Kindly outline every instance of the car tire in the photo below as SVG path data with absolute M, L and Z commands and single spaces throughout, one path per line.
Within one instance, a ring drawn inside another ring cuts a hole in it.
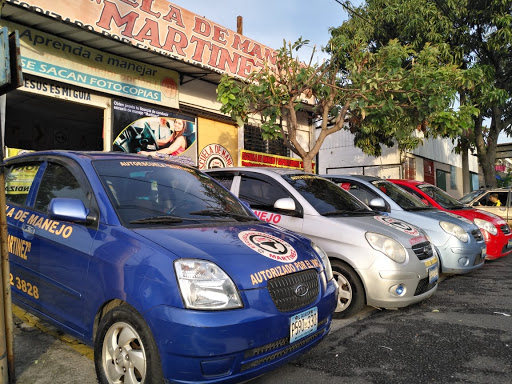
M 347 264 L 338 260 L 331 260 L 331 264 L 334 276 L 339 286 L 339 292 L 337 305 L 333 317 L 338 319 L 350 317 L 358 313 L 365 306 L 365 296 L 363 284 L 355 271 Z
M 129 305 L 122 305 L 112 309 L 101 319 L 94 344 L 94 355 L 95 365 L 98 381 L 102 384 L 125 383 L 163 383 L 163 375 L 158 350 L 150 329 L 140 314 Z

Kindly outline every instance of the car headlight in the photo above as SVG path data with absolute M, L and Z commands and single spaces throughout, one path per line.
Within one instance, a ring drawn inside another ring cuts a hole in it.
M 456 224 L 449 222 L 444 221 L 440 221 L 440 225 L 443 230 L 449 234 L 453 235 L 454 236 L 458 239 L 463 242 L 468 242 L 469 238 L 468 234 L 463 228 Z
M 322 248 L 321 248 L 313 242 L 311 242 L 311 246 L 320 257 L 323 263 L 326 277 L 326 280 L 329 281 L 333 278 L 333 274 L 331 265 L 329 259 L 327 255 L 323 250 Z
M 369 244 L 376 250 L 381 252 L 388 257 L 397 263 L 401 263 L 405 262 L 407 253 L 405 247 L 398 242 L 390 237 L 375 233 L 367 232 L 365 236 Z
M 194 259 L 182 259 L 175 261 L 174 266 L 182 297 L 186 308 L 202 310 L 218 310 L 238 308 L 243 306 L 237 290 L 231 278 L 220 268 L 214 263 L 202 260 Z
M 474 221 L 475 225 L 493 235 L 497 235 L 498 231 L 495 225 L 490 222 L 486 220 L 475 218 Z

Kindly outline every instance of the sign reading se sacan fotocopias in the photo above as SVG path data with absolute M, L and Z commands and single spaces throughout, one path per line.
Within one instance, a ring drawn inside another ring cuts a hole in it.
M 52 0 L 6 0 L 7 3 L 20 6 L 30 11 L 43 14 L 55 19 L 72 23 L 84 29 L 98 33 L 138 47 L 146 49 L 187 62 L 201 65 L 232 76 L 247 78 L 251 72 L 256 71 L 263 66 L 265 60 L 275 63 L 275 51 L 222 26 L 164 0 L 77 0 L 64 2 Z

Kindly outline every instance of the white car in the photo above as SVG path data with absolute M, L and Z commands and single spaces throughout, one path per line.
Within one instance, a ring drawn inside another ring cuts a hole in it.
M 423 231 L 403 221 L 375 213 L 366 205 L 327 179 L 300 171 L 274 168 L 261 168 L 250 167 L 214 169 L 205 171 L 250 206 L 260 219 L 305 235 L 319 245 L 328 255 L 340 289 L 339 300 L 334 316 L 340 318 L 356 314 L 366 304 L 377 307 L 388 308 L 404 307 L 430 297 L 437 290 L 438 274 L 438 257 Z

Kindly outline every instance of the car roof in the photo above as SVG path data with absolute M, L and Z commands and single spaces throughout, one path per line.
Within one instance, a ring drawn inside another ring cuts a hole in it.
M 50 150 L 46 151 L 36 151 L 27 153 L 6 159 L 6 163 L 34 159 L 42 157 L 60 156 L 77 160 L 86 160 L 90 161 L 97 160 L 115 160 L 138 161 L 163 161 L 171 163 L 177 163 L 177 162 L 170 161 L 164 158 L 155 158 L 147 157 L 133 153 L 117 152 L 91 151 L 58 150 Z M 178 163 L 182 166 L 184 164 Z
M 279 175 L 302 174 L 306 174 L 303 170 L 284 168 L 262 167 L 227 167 L 225 168 L 214 168 L 203 171 L 207 173 L 222 171 L 220 172 L 234 172 L 241 171 L 250 172 L 250 171 L 268 175 L 275 175 L 275 174 Z
M 341 174 L 322 174 L 324 175 L 319 175 L 326 178 L 331 178 L 337 177 L 355 180 L 362 180 L 370 182 L 376 180 L 385 180 L 387 179 L 382 179 L 377 177 L 365 175 L 342 174 Z
M 397 182 L 401 184 L 412 185 L 410 186 L 427 185 L 433 185 L 424 181 L 411 180 L 401 179 L 386 179 L 389 181 L 394 182 L 392 183 Z

